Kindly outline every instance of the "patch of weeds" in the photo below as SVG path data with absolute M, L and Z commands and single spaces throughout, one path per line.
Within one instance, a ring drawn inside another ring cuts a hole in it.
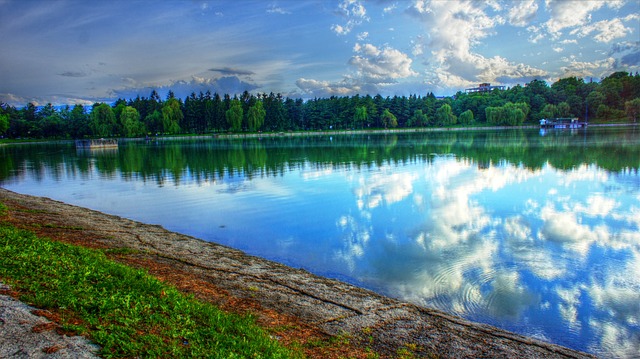
M 417 352 L 419 348 L 417 344 L 413 343 L 408 343 L 403 345 L 403 347 L 398 349 L 397 352 L 397 357 L 400 359 L 413 359 L 418 358 L 417 354 L 415 353 Z
M 0 203 L 0 216 L 5 216 L 7 214 L 8 208 L 7 206 L 2 203 Z
M 53 241 L 5 224 L 0 224 L 0 264 L 0 277 L 15 290 L 22 293 L 21 299 L 37 307 L 61 313 L 61 327 L 87 336 L 102 347 L 100 355 L 104 357 L 133 357 L 156 358 L 172 357 L 189 358 L 211 357 L 230 358 L 301 358 L 302 354 L 284 347 L 255 323 L 255 318 L 224 312 L 212 304 L 201 302 L 150 276 L 145 271 L 131 268 L 109 260 L 103 252 Z
M 44 224 L 43 227 L 47 228 L 58 229 L 77 230 L 84 230 L 84 228 L 83 227 L 75 226 L 65 226 L 52 224 L 48 223 L 49 224 Z
M 51 212 L 45 210 L 29 209 L 17 209 L 16 211 L 24 213 L 39 214 L 51 214 Z
M 347 333 L 341 333 L 330 338 L 329 341 L 331 345 L 347 345 L 351 344 L 351 336 Z
M 126 247 L 123 247 L 119 248 L 111 248 L 103 250 L 101 251 L 104 253 L 108 255 L 126 255 L 137 254 L 141 252 L 142 251 Z

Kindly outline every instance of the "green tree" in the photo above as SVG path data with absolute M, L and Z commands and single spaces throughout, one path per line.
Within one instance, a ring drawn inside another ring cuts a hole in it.
M 384 125 L 385 129 L 389 127 L 395 128 L 398 124 L 396 116 L 391 113 L 388 109 L 385 109 L 381 117 L 382 121 Z
M 120 115 L 120 120 L 123 131 L 123 135 L 127 137 L 133 137 L 141 135 L 145 133 L 144 125 L 140 121 L 140 116 L 137 110 L 130 106 L 126 106 L 122 111 Z
M 559 117 L 568 118 L 566 117 L 571 117 L 574 115 L 572 114 L 570 105 L 566 102 L 562 102 L 558 104 L 557 108 Z
M 447 126 L 456 124 L 457 119 L 455 115 L 453 114 L 451 106 L 445 102 L 436 112 L 436 123 L 440 126 Z
M 263 106 L 262 101 L 257 101 L 254 105 L 250 107 L 248 111 L 247 116 L 248 127 L 249 131 L 255 131 L 260 129 L 264 123 L 266 112 Z
M 503 108 L 503 115 L 506 116 L 502 119 L 501 124 L 514 126 L 518 126 L 523 124 L 526 118 L 529 108 L 526 103 L 516 103 L 516 104 L 509 102 Z
M 157 110 L 154 110 L 153 112 L 148 115 L 144 118 L 144 122 L 145 126 L 149 132 L 157 134 L 158 132 L 162 132 L 162 126 L 163 116 L 161 112 Z
M 7 114 L 0 114 L 0 135 L 3 135 L 9 128 L 9 115 Z
M 358 108 L 357 106 L 354 116 L 354 121 L 356 124 L 360 124 L 360 127 L 363 128 L 365 123 L 369 117 L 367 111 L 367 107 L 365 106 L 359 106 Z
M 89 116 L 86 114 L 85 109 L 82 105 L 76 104 L 73 108 L 69 113 L 67 120 L 68 126 L 67 132 L 71 135 L 72 138 L 81 138 L 90 135 L 91 131 L 89 125 Z
M 183 115 L 182 111 L 180 107 L 180 103 L 175 97 L 171 97 L 163 104 L 162 109 L 162 127 L 163 132 L 168 133 L 180 133 L 180 128 L 179 124 L 183 119 Z
M 409 120 L 407 124 L 409 126 L 415 126 L 420 127 L 424 126 L 428 123 L 428 119 L 427 115 L 422 112 L 424 111 L 420 109 L 416 109 L 413 115 Z
M 638 98 L 633 99 L 635 100 L 626 101 L 625 104 L 625 112 L 627 115 L 629 119 L 633 119 L 634 123 L 637 122 L 637 119 L 640 114 L 640 97 Z M 1 126 L 0 124 L 0 133 L 2 133 Z
M 242 105 L 239 99 L 233 99 L 230 104 L 230 108 L 226 111 L 225 115 L 228 123 L 230 126 L 232 131 L 237 132 L 241 130 L 243 115 Z
M 546 104 L 540 113 L 541 117 L 546 119 L 550 119 L 558 117 L 559 113 L 557 106 L 552 104 Z
M 458 119 L 460 123 L 464 125 L 468 125 L 472 124 L 474 120 L 474 116 L 472 111 L 471 110 L 467 110 L 460 114 L 460 115 Z
M 116 118 L 114 113 L 112 109 L 109 105 L 104 103 L 95 104 L 92 110 L 90 117 L 90 122 L 89 126 L 91 130 L 93 135 L 97 137 L 105 137 L 110 136 L 114 134 L 117 128 Z
M 490 106 L 485 108 L 485 112 L 486 122 L 489 124 L 493 125 L 497 125 L 501 123 L 503 115 L 502 114 L 502 107 L 498 107 Z

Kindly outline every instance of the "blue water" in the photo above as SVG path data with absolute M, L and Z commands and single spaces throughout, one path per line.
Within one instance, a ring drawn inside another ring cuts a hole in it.
M 637 129 L 587 131 L 591 132 L 540 134 L 536 131 L 503 134 L 491 133 L 337 136 L 300 139 L 221 140 L 217 139 L 142 142 L 122 142 L 118 151 L 76 151 L 72 144 L 20 145 L 0 147 L 4 170 L 0 168 L 0 184 L 8 190 L 51 198 L 149 223 L 160 224 L 169 229 L 237 248 L 253 254 L 375 290 L 380 293 L 605 357 L 631 357 L 640 354 L 640 139 Z

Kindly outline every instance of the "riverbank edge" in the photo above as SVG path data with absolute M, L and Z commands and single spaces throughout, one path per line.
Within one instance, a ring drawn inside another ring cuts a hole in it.
M 435 353 L 439 358 L 473 358 L 482 357 L 505 358 L 592 358 L 590 355 L 509 332 L 490 326 L 471 322 L 442 312 L 382 296 L 365 289 L 334 280 L 317 276 L 308 272 L 256 257 L 225 246 L 166 230 L 160 226 L 138 222 L 45 198 L 19 194 L 0 188 L 0 203 L 20 207 L 22 213 L 38 216 L 40 221 L 71 231 L 81 230 L 88 240 L 98 245 L 110 248 L 126 248 L 146 260 L 150 259 L 190 273 L 195 277 L 211 282 L 241 298 L 251 298 L 267 308 L 299 318 L 303 322 L 316 327 L 331 335 L 347 335 L 374 349 L 384 357 L 393 357 L 401 348 L 411 347 L 417 356 L 431 356 Z
M 143 138 L 116 138 L 119 140 L 128 141 L 190 139 L 233 139 L 256 138 L 285 137 L 304 137 L 327 136 L 387 134 L 418 133 L 443 132 L 474 131 L 486 131 L 536 129 L 540 129 L 540 125 L 523 125 L 521 126 L 488 126 L 466 127 L 434 127 L 412 128 L 378 129 L 331 130 L 307 131 L 256 132 L 240 133 L 226 132 L 228 133 L 215 133 L 196 135 L 165 135 Z M 50 139 L 33 140 L 4 142 L 0 141 L 0 145 L 47 142 L 73 142 L 76 140 L 66 139 L 60 139 L 58 140 Z M 589 124 L 588 127 L 639 127 L 640 123 L 599 123 L 597 124 Z M 555 130 L 562 131 L 567 129 L 547 129 L 547 131 Z
M 330 130 L 322 131 L 295 131 L 244 133 L 217 133 L 204 135 L 186 136 L 160 136 L 156 138 L 165 140 L 185 138 L 202 139 L 216 138 L 221 139 L 256 138 L 281 137 L 302 137 L 325 136 L 358 135 L 385 134 L 420 133 L 443 132 L 474 131 L 488 131 L 511 130 L 534 129 L 540 129 L 540 125 L 524 125 L 520 126 L 488 126 L 466 127 L 433 127 L 411 128 L 379 129 Z M 639 123 L 618 123 L 604 124 L 589 124 L 588 127 L 637 127 Z M 559 132 L 565 129 L 558 129 Z

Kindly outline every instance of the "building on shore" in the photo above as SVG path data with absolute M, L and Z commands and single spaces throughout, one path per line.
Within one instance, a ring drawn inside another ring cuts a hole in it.
M 481 93 L 490 92 L 496 89 L 502 91 L 506 89 L 506 86 L 493 86 L 492 87 L 490 83 L 481 83 L 477 87 L 465 89 L 466 94 L 467 93 Z
M 577 118 L 556 118 L 552 119 L 540 119 L 540 127 L 543 128 L 571 129 L 583 128 L 587 126 L 587 122 L 582 122 Z

